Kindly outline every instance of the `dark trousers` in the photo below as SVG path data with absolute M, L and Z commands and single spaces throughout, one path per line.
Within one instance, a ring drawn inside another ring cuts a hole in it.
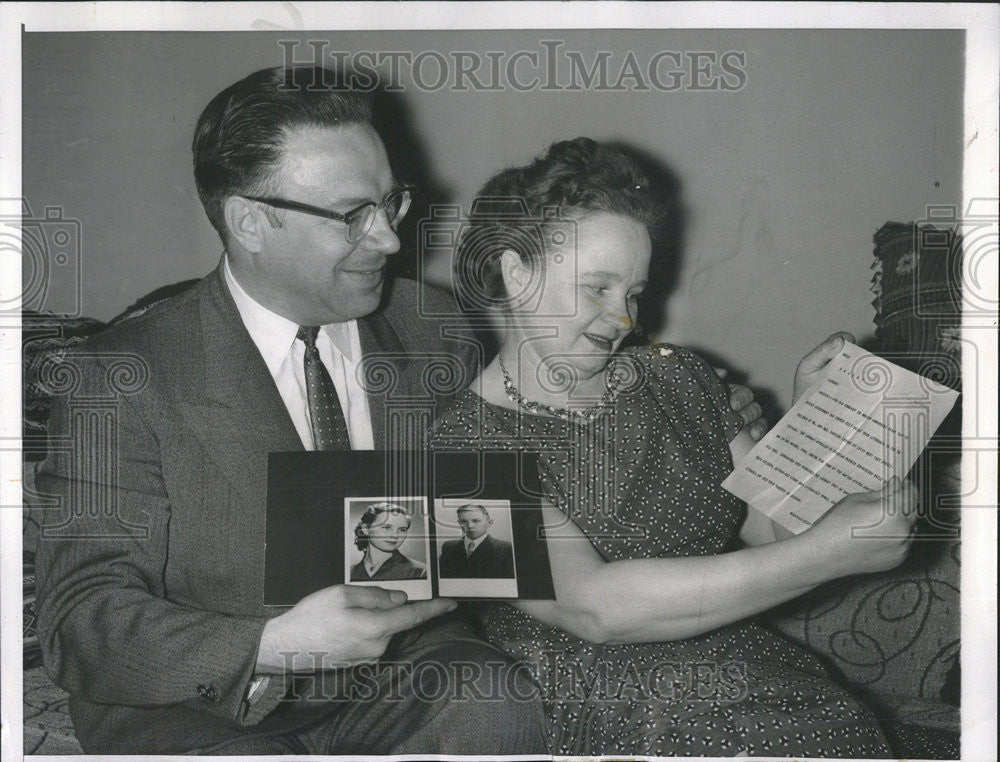
M 451 614 L 394 637 L 380 663 L 298 678 L 288 699 L 256 726 L 244 727 L 220 719 L 206 727 L 203 714 L 189 725 L 172 712 L 174 722 L 155 728 L 157 711 L 150 712 L 151 725 L 138 746 L 135 739 L 123 739 L 120 748 L 102 748 L 103 753 L 179 753 L 236 756 L 266 754 L 357 755 L 434 754 L 476 755 L 541 754 L 547 753 L 543 710 L 538 692 L 527 670 L 479 638 L 464 619 Z

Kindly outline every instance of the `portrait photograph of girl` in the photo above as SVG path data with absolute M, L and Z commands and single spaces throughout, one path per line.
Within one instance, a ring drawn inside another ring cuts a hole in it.
M 350 567 L 346 577 L 350 584 L 393 583 L 424 581 L 419 586 L 405 585 L 405 590 L 426 588 L 426 598 L 430 593 L 427 570 L 428 546 L 426 499 L 419 497 L 393 499 L 345 498 L 345 527 L 346 541 L 350 546 L 345 554 L 345 563 Z M 399 589 L 396 584 L 389 584 L 388 588 Z

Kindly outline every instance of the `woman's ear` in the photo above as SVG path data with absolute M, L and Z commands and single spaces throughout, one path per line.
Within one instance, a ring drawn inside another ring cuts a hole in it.
M 532 268 L 523 262 L 520 255 L 512 249 L 505 249 L 502 253 L 500 259 L 501 272 L 506 292 L 509 297 L 515 297 L 527 288 L 532 276 Z
M 259 253 L 262 249 L 262 226 L 265 222 L 264 212 L 246 199 L 236 196 L 231 196 L 225 200 L 223 211 L 225 222 L 230 235 L 242 248 L 251 253 Z

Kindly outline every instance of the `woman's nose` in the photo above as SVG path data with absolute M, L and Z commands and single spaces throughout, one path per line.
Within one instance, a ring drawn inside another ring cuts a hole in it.
M 627 297 L 608 302 L 602 317 L 608 324 L 614 326 L 616 330 L 623 330 L 627 331 L 633 328 L 635 319 L 633 303 Z

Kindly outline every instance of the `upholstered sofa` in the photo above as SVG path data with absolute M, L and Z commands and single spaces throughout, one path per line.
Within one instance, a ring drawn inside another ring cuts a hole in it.
M 959 436 L 955 415 L 916 469 L 927 511 L 909 559 L 898 569 L 879 575 L 840 579 L 767 615 L 768 624 L 822 656 L 835 676 L 874 709 L 897 757 L 951 760 L 959 755 L 960 564 L 957 501 L 957 453 L 948 438 Z M 67 695 L 45 676 L 34 631 L 34 554 L 45 509 L 44 499 L 33 491 L 34 472 L 44 454 L 47 398 L 43 380 L 46 356 L 82 341 L 84 337 L 104 327 L 96 321 L 26 315 L 25 320 L 25 397 L 24 632 L 24 748 L 26 754 L 80 754 L 67 711 Z M 914 226 L 885 227 L 876 236 L 876 255 L 883 269 L 876 273 L 877 338 L 895 354 L 907 335 L 913 335 L 900 312 L 913 307 L 920 284 L 912 285 L 909 301 L 897 293 L 908 289 L 905 275 L 915 270 L 909 264 L 907 242 L 919 232 Z M 152 293 L 125 312 L 132 314 L 185 287 L 184 283 Z M 893 290 L 893 302 L 880 289 L 884 286 Z

